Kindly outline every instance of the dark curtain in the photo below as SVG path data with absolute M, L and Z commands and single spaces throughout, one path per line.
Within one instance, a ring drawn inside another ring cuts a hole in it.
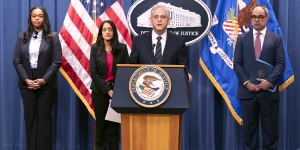
M 27 26 L 27 19 L 30 8 L 36 5 L 43 5 L 48 11 L 53 31 L 59 32 L 68 8 L 70 1 L 54 0 L 2 0 L 0 3 L 0 107 L 0 150 L 21 150 L 25 149 L 25 134 L 22 102 L 17 84 L 18 78 L 12 63 L 14 47 L 18 33 L 25 30 Z M 189 47 L 189 60 L 191 73 L 193 76 L 193 80 L 190 84 L 191 88 L 192 102 L 191 108 L 183 114 L 183 150 L 238 150 L 243 149 L 243 132 L 241 127 L 234 119 L 228 109 L 226 104 L 220 95 L 213 86 L 200 66 L 199 61 L 203 41 L 202 40 Z M 299 12 L 300 4 L 299 0 L 278 1 L 274 0 L 270 0 L 282 31 L 284 39 L 295 76 L 295 81 L 285 90 L 281 92 L 280 111 L 280 131 L 279 150 L 295 150 L 300 149 L 300 109 L 298 109 L 300 105 L 300 92 L 297 92 L 300 87 L 300 81 L 297 79 L 300 72 L 297 65 L 300 64 L 300 30 L 298 26 L 300 22 Z M 68 84 L 62 75 L 59 73 L 59 91 L 58 100 L 55 104 L 53 112 L 54 124 L 54 145 L 55 149 L 69 150 L 92 150 L 93 146 L 94 120 Z M 126 15 L 131 5 L 137 0 L 121 0 Z M 211 10 L 212 14 L 215 10 L 217 0 L 203 0 Z

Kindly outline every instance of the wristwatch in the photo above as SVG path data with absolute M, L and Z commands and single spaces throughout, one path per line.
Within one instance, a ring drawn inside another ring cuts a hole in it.
M 247 87 L 247 85 L 249 82 L 249 80 L 245 81 L 247 82 L 244 82 L 243 86 L 244 84 L 244 87 Z

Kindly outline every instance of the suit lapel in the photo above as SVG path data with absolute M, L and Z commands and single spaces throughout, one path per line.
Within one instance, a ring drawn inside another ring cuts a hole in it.
M 26 56 L 29 60 L 29 54 L 30 44 L 31 40 L 30 40 L 26 43 L 25 43 L 24 47 L 27 52 L 26 54 L 28 54 Z
M 106 64 L 106 50 L 101 48 L 100 46 L 96 46 L 97 50 L 96 54 L 97 56 L 97 61 L 98 63 L 96 64 L 102 64 L 100 65 L 102 66 L 97 66 L 98 68 L 99 71 L 100 69 L 100 73 L 98 73 L 102 75 L 106 74 L 107 67 Z M 105 64 L 105 65 L 101 65 L 103 64 Z
M 170 35 L 168 31 L 167 33 L 167 37 L 164 50 L 163 53 L 163 57 L 161 61 L 161 63 L 164 63 L 165 60 L 168 55 L 169 51 L 170 52 L 173 42 L 174 42 L 173 37 L 171 34 Z
M 39 48 L 39 55 L 44 49 L 46 45 L 48 42 L 46 42 L 44 38 L 41 39 L 41 44 L 40 44 L 40 48 Z M 56 35 L 57 34 L 56 32 L 53 32 L 51 33 L 52 37 L 54 38 Z M 51 43 L 49 42 L 49 44 L 52 44 L 52 41 L 51 41 Z M 52 40 L 54 40 L 52 39 Z
M 246 40 L 244 41 L 251 41 L 253 42 L 248 42 L 246 43 L 250 43 L 247 47 L 249 48 L 248 53 L 249 53 L 249 57 L 251 57 L 255 59 L 256 59 L 255 55 L 255 51 L 253 37 L 253 30 L 248 31 L 246 34 L 248 35 L 246 36 L 245 37 Z
M 149 33 L 144 33 L 146 37 L 144 40 L 144 45 L 145 43 L 149 56 L 151 57 L 151 61 L 154 62 L 155 62 L 154 51 L 152 39 L 152 32 L 147 32 Z
M 265 38 L 264 36 L 264 41 L 261 54 L 260 57 L 261 58 L 263 58 L 265 56 L 270 45 L 272 40 L 272 33 L 267 30 L 266 33 Z
M 39 50 L 39 55 L 41 53 L 47 43 L 44 39 L 43 37 L 41 40 L 41 42 Z

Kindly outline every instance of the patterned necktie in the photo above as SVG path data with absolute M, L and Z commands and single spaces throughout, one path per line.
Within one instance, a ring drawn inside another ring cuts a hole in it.
M 261 41 L 259 37 L 261 34 L 262 33 L 258 32 L 256 34 L 255 46 L 254 44 L 255 48 L 255 55 L 256 59 L 258 59 L 260 55 L 261 51 Z
M 155 59 L 156 63 L 160 63 L 159 62 L 162 58 L 162 50 L 161 41 L 159 41 L 163 38 L 160 36 L 158 36 L 157 39 L 158 40 L 156 46 Z

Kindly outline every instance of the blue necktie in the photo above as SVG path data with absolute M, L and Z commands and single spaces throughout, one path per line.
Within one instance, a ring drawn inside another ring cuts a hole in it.
M 163 38 L 160 36 L 158 36 L 157 39 L 158 40 L 156 46 L 155 59 L 156 63 L 159 63 L 162 58 L 162 50 L 161 41 L 159 41 Z

